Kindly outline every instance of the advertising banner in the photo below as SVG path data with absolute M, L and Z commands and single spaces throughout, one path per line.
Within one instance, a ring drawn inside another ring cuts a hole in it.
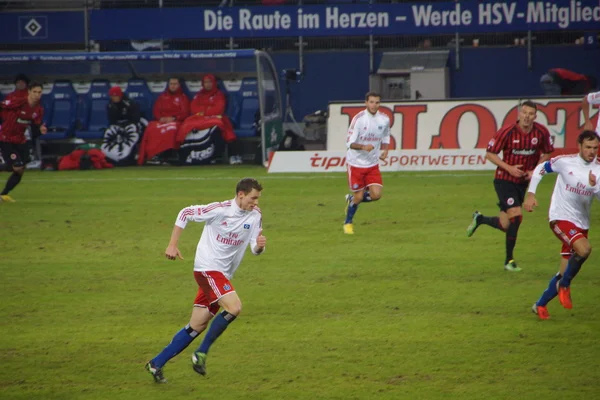
M 561 30 L 585 30 L 596 31 L 600 20 L 600 5 L 597 0 L 558 0 L 553 2 L 545 1 L 508 1 L 504 2 L 456 1 L 425 3 L 319 5 L 297 6 L 262 6 L 206 8 L 110 9 L 92 11 L 90 17 L 90 38 L 94 40 L 145 39 L 174 39 L 193 38 L 319 36 L 358 35 L 400 35 L 423 34 L 430 35 L 455 33 L 510 32 Z
M 518 118 L 518 106 L 524 99 L 514 99 L 494 100 L 465 100 L 381 103 L 380 111 L 389 116 L 391 125 L 391 149 L 414 150 L 457 149 L 467 150 L 474 149 L 485 149 L 489 141 L 502 126 L 515 122 Z M 584 121 L 581 106 L 581 98 L 541 98 L 532 100 L 537 104 L 538 108 L 536 121 L 547 127 L 554 140 L 554 147 L 577 148 L 576 138 L 583 129 Z M 329 108 L 327 151 L 346 151 L 345 145 L 348 127 L 353 117 L 365 108 L 363 101 L 355 103 L 330 103 Z M 592 112 L 594 126 L 598 117 L 596 108 Z

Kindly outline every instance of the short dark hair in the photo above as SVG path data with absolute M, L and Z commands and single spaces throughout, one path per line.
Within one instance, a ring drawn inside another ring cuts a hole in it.
M 37 87 L 42 88 L 43 90 L 43 85 L 39 82 L 35 81 L 31 81 L 28 86 L 28 90 L 31 90 Z
M 255 189 L 260 192 L 264 189 L 263 188 L 261 184 L 256 180 L 252 178 L 244 178 L 239 181 L 236 186 L 236 194 L 240 192 L 241 191 L 245 194 L 251 193 L 250 192 L 254 189 Z
M 369 101 L 367 100 L 371 97 L 377 97 L 381 99 L 381 95 L 379 93 L 372 91 L 370 91 L 366 93 L 365 97 L 365 101 Z
M 28 85 L 30 81 L 30 79 L 25 74 L 21 73 L 17 75 L 16 74 L 14 81 L 14 83 L 17 83 L 19 81 L 23 81 Z
M 528 100 L 521 103 L 521 107 L 526 106 L 532 108 L 534 108 L 537 112 L 537 104 L 530 100 Z
M 600 140 L 600 138 L 596 132 L 591 130 L 586 130 L 579 134 L 577 141 L 579 144 L 583 144 L 584 141 L 589 140 Z

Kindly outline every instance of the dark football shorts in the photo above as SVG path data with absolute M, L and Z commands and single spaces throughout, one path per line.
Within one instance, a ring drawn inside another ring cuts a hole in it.
M 5 142 L 0 142 L 0 150 L 5 163 L 6 169 L 10 170 L 14 167 L 23 167 L 28 159 L 28 149 L 27 144 L 16 144 Z
M 528 184 L 520 184 L 504 180 L 494 179 L 494 186 L 499 200 L 498 205 L 501 211 L 506 211 L 510 208 L 517 207 L 521 207 L 527 190 Z

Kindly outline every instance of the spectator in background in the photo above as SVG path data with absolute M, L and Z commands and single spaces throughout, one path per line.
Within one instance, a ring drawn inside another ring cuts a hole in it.
M 109 125 L 105 133 L 101 148 L 105 155 L 113 164 L 120 165 L 125 165 L 132 164 L 134 160 L 138 144 L 141 136 L 142 128 L 140 122 L 140 113 L 139 106 L 125 95 L 120 87 L 114 86 L 109 91 L 110 100 L 107 109 Z
M 177 147 L 176 142 L 177 133 L 183 122 L 190 114 L 190 103 L 189 99 L 182 89 L 180 80 L 177 78 L 170 78 L 166 89 L 157 99 L 154 104 L 153 110 L 153 114 L 155 121 L 150 122 L 144 133 L 144 136 L 141 141 L 137 163 L 142 166 L 145 161 L 163 152 Z
M 550 70 L 540 78 L 540 83 L 544 91 L 544 94 L 549 96 L 554 95 L 582 95 L 587 93 L 595 88 L 597 83 L 596 79 L 594 77 L 581 74 L 562 68 L 555 68 Z
M 182 143 L 187 135 L 193 130 L 201 130 L 216 126 L 220 131 L 222 139 L 227 143 L 230 156 L 230 164 L 242 164 L 240 144 L 236 136 L 231 123 L 228 117 L 224 115 L 226 106 L 226 97 L 217 86 L 217 81 L 214 75 L 208 74 L 203 77 L 202 84 L 202 88 L 195 96 L 190 104 L 191 115 L 183 124 L 178 135 L 178 143 Z

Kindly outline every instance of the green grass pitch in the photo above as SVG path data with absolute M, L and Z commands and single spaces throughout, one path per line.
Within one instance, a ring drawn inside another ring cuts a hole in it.
M 112 399 L 531 399 L 594 399 L 600 392 L 600 256 L 594 252 L 572 285 L 574 308 L 568 312 L 555 300 L 549 306 L 551 321 L 540 321 L 529 310 L 557 269 L 560 245 L 547 226 L 547 211 L 554 178 L 547 177 L 539 189 L 537 212 L 525 215 L 515 253 L 522 273 L 504 272 L 504 234 L 482 226 L 471 239 L 464 233 L 475 208 L 487 215 L 497 211 L 491 171 L 444 173 L 384 173 L 384 196 L 379 202 L 361 205 L 355 219 L 355 236 L 342 234 L 344 200 L 347 189 L 345 174 L 267 174 L 263 168 L 245 166 L 204 168 L 132 168 L 101 171 L 29 172 L 12 194 L 18 203 L 0 205 L 0 399 Z M 194 253 L 203 225 L 190 223 L 179 242 L 185 261 L 168 261 L 163 256 L 177 212 L 185 206 L 233 198 L 236 180 L 250 175 L 265 185 L 260 203 L 268 249 L 260 258 L 248 253 L 233 281 L 244 305 L 242 313 L 210 350 L 207 378 L 194 374 L 189 358 L 199 339 L 165 367 L 166 385 L 156 385 L 143 367 L 187 323 L 196 289 L 192 273 Z M 590 236 L 592 244 L 598 246 L 599 212 L 597 203 Z M 0 174 L 2 186 L 8 174 Z

